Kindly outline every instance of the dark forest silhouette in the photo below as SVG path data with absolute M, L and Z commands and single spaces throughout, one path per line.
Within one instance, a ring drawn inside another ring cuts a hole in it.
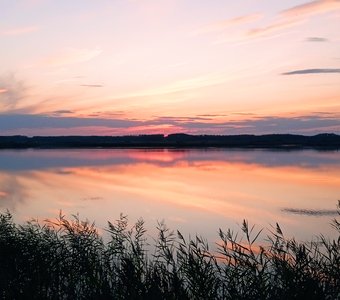
M 226 147 L 249 148 L 321 148 L 340 149 L 340 135 L 327 133 L 310 136 L 287 134 L 249 135 L 192 135 L 181 133 L 166 135 L 161 134 L 122 136 L 36 136 L 32 137 L 22 136 L 0 136 L 0 148 L 83 148 L 100 147 L 104 148 L 125 147 Z

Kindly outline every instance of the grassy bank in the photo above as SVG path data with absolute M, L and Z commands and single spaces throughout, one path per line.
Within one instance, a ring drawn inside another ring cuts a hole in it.
M 182 236 L 180 232 L 172 232 L 163 224 L 158 225 L 158 235 L 153 244 L 155 251 L 152 253 L 146 252 L 146 233 L 142 219 L 130 227 L 126 217 L 122 216 L 116 221 L 108 224 L 109 239 L 104 241 L 93 224 L 87 221 L 82 221 L 76 216 L 68 219 L 61 215 L 56 220 L 39 223 L 34 221 L 21 225 L 13 223 L 11 213 L 0 214 L 0 297 L 4 299 L 241 299 L 340 299 L 340 223 L 334 219 L 332 225 L 339 234 L 338 239 L 330 240 L 322 236 L 309 243 L 301 243 L 292 239 L 286 239 L 278 226 L 268 238 L 266 245 L 259 246 L 256 241 L 261 232 L 256 231 L 243 221 L 241 234 L 237 235 L 231 231 L 219 231 L 220 240 L 217 245 L 217 251 L 211 251 L 207 242 L 199 236 L 188 240 Z

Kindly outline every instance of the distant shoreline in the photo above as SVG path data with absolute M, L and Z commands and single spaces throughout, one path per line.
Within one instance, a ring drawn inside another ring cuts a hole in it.
M 36 136 L 32 137 L 22 136 L 0 136 L 0 149 L 24 149 L 33 148 L 50 149 L 73 148 L 211 148 L 238 148 L 253 149 L 257 148 L 280 149 L 302 149 L 309 148 L 316 149 L 333 150 L 340 149 L 340 135 L 327 133 L 310 136 L 286 134 L 248 135 L 191 135 L 180 133 L 166 136 L 161 134 L 125 136 Z

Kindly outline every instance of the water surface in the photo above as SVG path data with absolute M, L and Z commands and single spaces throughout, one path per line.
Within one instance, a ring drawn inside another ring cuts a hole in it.
M 232 228 L 238 231 L 243 218 L 260 228 L 264 227 L 269 228 L 278 222 L 287 236 L 294 236 L 301 240 L 307 240 L 320 233 L 331 236 L 336 234 L 329 224 L 336 215 L 336 205 L 340 195 L 340 152 L 319 152 L 312 150 L 287 151 L 205 149 L 207 150 L 150 149 L 80 149 L 75 150 L 8 150 L 0 151 L 0 206 L 2 210 L 9 209 L 20 222 L 34 217 L 41 220 L 56 217 L 61 209 L 67 215 L 78 213 L 82 217 L 94 220 L 100 228 L 105 227 L 107 220 L 113 221 L 118 218 L 120 213 L 127 214 L 132 223 L 142 216 L 152 236 L 158 221 L 164 220 L 169 227 L 180 230 L 187 234 L 199 233 L 212 242 L 216 240 L 218 228 Z

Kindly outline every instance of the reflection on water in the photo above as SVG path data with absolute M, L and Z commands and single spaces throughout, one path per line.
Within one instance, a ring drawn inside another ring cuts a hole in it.
M 164 220 L 170 228 L 180 229 L 185 233 L 198 233 L 213 240 L 219 227 L 223 228 L 230 227 L 235 228 L 245 218 L 261 227 L 266 227 L 279 222 L 287 235 L 293 235 L 301 239 L 307 239 L 318 233 L 333 235 L 332 229 L 329 224 L 334 214 L 337 201 L 340 197 L 340 152 L 293 151 L 233 150 L 211 149 L 206 150 L 126 149 L 105 150 L 97 149 L 85 150 L 40 150 L 0 151 L 0 208 L 10 209 L 18 220 L 25 220 L 31 217 L 43 218 L 56 216 L 61 208 L 65 214 L 77 213 L 94 221 L 103 228 L 106 221 L 116 219 L 120 212 L 127 214 L 132 222 L 143 216 L 151 232 L 159 220 Z

